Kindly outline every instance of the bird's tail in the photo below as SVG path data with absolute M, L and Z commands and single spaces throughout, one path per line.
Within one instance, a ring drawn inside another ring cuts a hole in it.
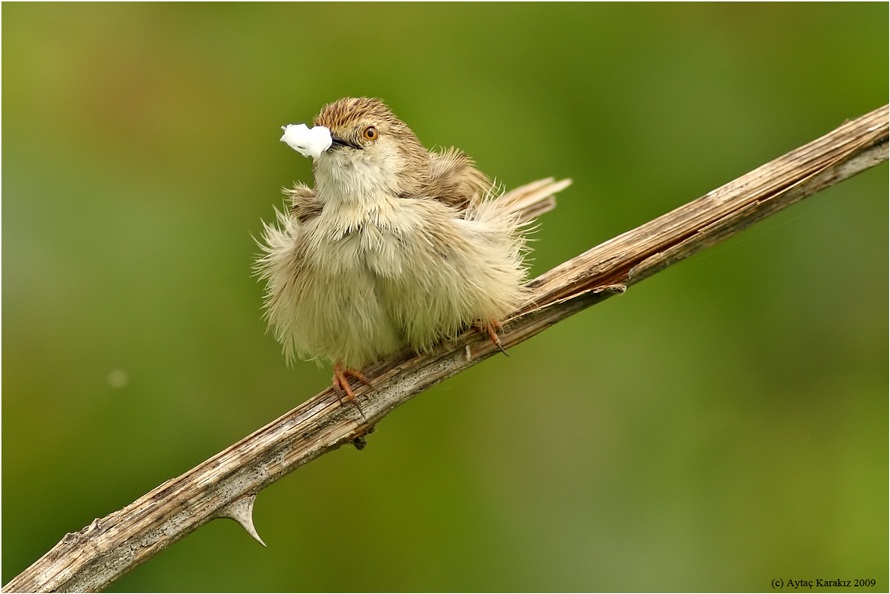
M 521 186 L 510 191 L 497 198 L 498 205 L 512 213 L 519 213 L 519 223 L 527 222 L 555 208 L 556 204 L 555 194 L 572 184 L 572 179 L 565 179 L 557 181 L 550 177 Z

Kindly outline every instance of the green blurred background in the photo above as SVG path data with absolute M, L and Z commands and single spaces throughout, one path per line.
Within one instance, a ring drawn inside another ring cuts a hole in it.
M 534 275 L 700 195 L 888 101 L 888 4 L 698 5 L 509 4 L 2 4 L 2 298 L 2 577 L 4 584 L 62 538 L 192 467 L 329 385 L 330 371 L 307 362 L 288 368 L 260 318 L 261 286 L 250 273 L 262 220 L 271 219 L 283 185 L 311 179 L 310 163 L 278 141 L 281 124 L 308 121 L 324 103 L 346 95 L 382 96 L 428 146 L 457 145 L 474 156 L 483 170 L 512 186 L 552 174 L 575 179 L 536 236 Z M 118 581 L 112 591 L 441 590 L 767 590 L 772 579 L 873 578 L 888 588 L 888 174 L 886 164 L 838 185 L 562 324 L 426 392 L 384 420 L 363 452 L 343 447 L 278 482 L 259 495 L 255 521 L 269 548 L 258 547 L 233 521 L 212 522 Z

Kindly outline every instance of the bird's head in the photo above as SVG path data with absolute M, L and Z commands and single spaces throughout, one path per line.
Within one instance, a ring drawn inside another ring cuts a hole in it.
M 366 98 L 344 98 L 323 107 L 314 120 L 315 126 L 325 126 L 330 130 L 331 146 L 314 160 L 316 182 L 322 191 L 335 191 L 341 194 L 357 193 L 363 195 L 384 192 L 394 197 L 414 195 L 422 185 L 428 170 L 429 154 L 409 127 L 394 115 L 381 100 Z

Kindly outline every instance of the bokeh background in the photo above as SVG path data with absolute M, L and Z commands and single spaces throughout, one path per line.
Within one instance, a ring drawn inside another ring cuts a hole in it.
M 310 163 L 278 141 L 281 124 L 308 121 L 324 103 L 346 95 L 380 96 L 430 145 L 460 146 L 509 187 L 552 174 L 575 179 L 536 236 L 533 272 L 537 274 L 888 102 L 888 5 L 873 4 L 558 4 L 3 4 L 2 8 L 2 579 L 4 584 L 62 538 L 190 468 L 326 387 L 330 370 L 306 362 L 288 368 L 260 318 L 261 286 L 250 273 L 262 220 L 271 219 L 283 185 L 311 179 Z M 599 305 L 419 396 L 383 421 L 363 452 L 343 447 L 276 483 L 259 495 L 255 521 L 269 548 L 259 547 L 233 521 L 212 522 L 121 579 L 111 591 L 767 590 L 772 579 L 875 578 L 878 590 L 888 588 L 888 172 L 886 164 L 844 182 Z

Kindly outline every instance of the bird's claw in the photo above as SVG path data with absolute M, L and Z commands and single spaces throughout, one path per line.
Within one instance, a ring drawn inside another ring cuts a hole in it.
M 504 355 L 509 356 L 503 345 L 498 333 L 502 328 L 501 323 L 497 320 L 490 320 L 482 324 L 478 324 L 479 330 L 487 335 L 491 341 Z
M 371 388 L 374 386 L 367 377 L 359 371 L 342 365 L 338 363 L 334 365 L 333 382 L 333 386 L 341 402 L 343 402 L 345 392 L 345 400 L 355 406 L 364 418 L 364 415 L 360 407 L 350 384 L 348 377 L 352 377 Z

